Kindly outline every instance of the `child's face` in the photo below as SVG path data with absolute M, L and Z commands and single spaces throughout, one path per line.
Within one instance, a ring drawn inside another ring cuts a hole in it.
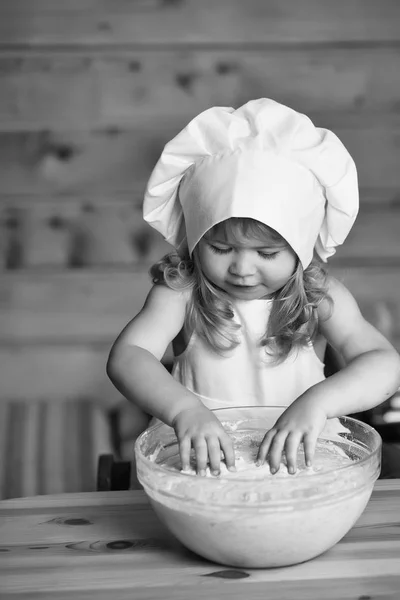
M 203 272 L 210 281 L 236 299 L 248 300 L 259 299 L 269 296 L 285 285 L 296 268 L 297 258 L 292 248 L 283 241 L 281 245 L 262 240 L 250 239 L 236 232 L 234 237 L 229 234 L 225 236 L 218 233 L 211 233 L 200 240 L 198 248 L 200 263 Z

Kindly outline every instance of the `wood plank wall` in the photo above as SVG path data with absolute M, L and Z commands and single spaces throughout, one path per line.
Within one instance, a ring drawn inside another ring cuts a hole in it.
M 396 0 L 217 0 L 17 0 L 0 0 L 0 263 L 3 271 L 0 298 L 0 398 L 96 396 L 105 403 L 119 400 L 104 374 L 105 357 L 116 334 L 140 307 L 149 288 L 148 266 L 168 248 L 142 221 L 140 210 L 145 183 L 163 146 L 192 116 L 214 104 L 236 107 L 253 98 L 268 96 L 307 113 L 317 125 L 332 128 L 349 148 L 358 165 L 361 193 L 360 217 L 346 244 L 332 261 L 332 269 L 354 292 L 369 317 L 385 329 L 393 328 L 396 346 L 400 347 L 400 3 Z

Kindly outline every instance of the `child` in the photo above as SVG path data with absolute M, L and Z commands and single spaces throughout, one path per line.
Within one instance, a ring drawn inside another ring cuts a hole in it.
M 268 405 L 287 407 L 259 446 L 258 465 L 265 462 L 267 455 L 271 472 L 277 472 L 284 452 L 289 472 L 295 473 L 297 449 L 303 443 L 307 465 L 311 465 L 317 440 L 328 419 L 372 408 L 391 396 L 400 385 L 400 357 L 391 345 L 363 316 L 348 289 L 326 273 L 322 265 L 348 235 L 358 212 L 358 189 L 355 162 L 333 132 L 315 127 L 306 116 L 266 98 L 249 102 L 238 109 L 215 107 L 203 112 L 166 145 L 148 183 L 144 201 L 144 218 L 177 250 L 152 267 L 153 286 L 140 313 L 126 326 L 113 345 L 106 369 L 117 389 L 145 412 L 173 427 L 178 439 L 183 470 L 189 467 L 190 450 L 195 450 L 198 475 L 204 475 L 208 462 L 213 475 L 219 475 L 222 450 L 228 470 L 236 469 L 232 441 L 210 409 L 227 406 Z M 346 367 L 325 380 L 321 361 L 324 339 L 343 355 Z M 172 375 L 159 362 L 172 341 L 175 357 Z

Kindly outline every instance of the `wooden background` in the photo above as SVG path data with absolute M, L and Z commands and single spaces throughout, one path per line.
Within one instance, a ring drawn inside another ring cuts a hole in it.
M 317 125 L 333 129 L 352 153 L 358 166 L 361 191 L 361 213 L 351 235 L 331 263 L 333 273 L 341 277 L 359 300 L 368 317 L 393 331 L 395 346 L 400 347 L 400 3 L 396 0 L 109 0 L 0 0 L 0 263 L 3 270 L 0 297 L 0 398 L 73 398 L 85 396 L 96 398 L 107 406 L 120 399 L 105 376 L 105 360 L 112 341 L 127 321 L 139 310 L 149 288 L 148 266 L 168 248 L 141 220 L 141 205 L 145 183 L 164 144 L 200 111 L 216 104 L 236 107 L 256 97 L 271 97 L 309 115 Z

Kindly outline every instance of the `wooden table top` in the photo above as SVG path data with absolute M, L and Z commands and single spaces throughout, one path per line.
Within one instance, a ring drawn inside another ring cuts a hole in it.
M 309 562 L 289 567 L 257 570 L 230 568 L 207 561 L 188 551 L 160 524 L 143 491 L 104 492 L 42 496 L 0 502 L 0 598 L 25 598 L 41 600 L 93 599 L 100 600 L 195 600 L 199 599 L 260 600 L 276 599 L 317 600 L 370 600 L 378 598 L 400 599 L 400 479 L 377 481 L 370 502 L 356 525 L 334 548 Z

